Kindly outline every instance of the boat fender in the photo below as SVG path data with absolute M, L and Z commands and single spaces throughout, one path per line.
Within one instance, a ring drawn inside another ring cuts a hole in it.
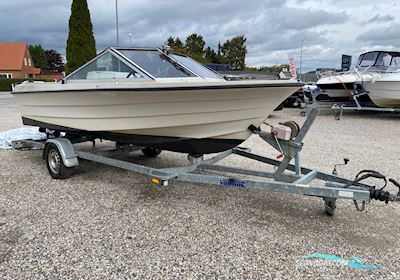
M 79 164 L 78 157 L 76 152 L 72 144 L 69 139 L 63 138 L 57 138 L 53 139 L 50 139 L 46 141 L 46 146 L 51 143 L 57 146 L 57 147 L 60 152 L 63 162 L 66 167 L 71 167 L 78 166 Z

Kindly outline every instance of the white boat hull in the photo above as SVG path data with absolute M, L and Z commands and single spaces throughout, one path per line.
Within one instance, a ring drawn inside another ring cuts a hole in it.
M 369 95 L 374 104 L 381 107 L 400 107 L 400 76 L 399 78 L 400 73 L 390 73 L 386 74 L 382 74 L 375 78 L 369 83 L 365 83 L 365 88 L 369 93 Z
M 326 89 L 325 92 L 325 94 L 329 96 L 331 98 L 335 98 L 333 99 L 340 98 L 346 98 L 346 97 L 350 99 L 351 97 L 351 90 L 341 89 Z
M 15 97 L 23 118 L 39 123 L 56 125 L 62 127 L 91 132 L 103 132 L 128 135 L 158 136 L 180 138 L 246 140 L 252 133 L 247 129 L 251 125 L 260 126 L 263 121 L 272 113 L 274 109 L 298 88 L 292 84 L 286 87 L 281 85 L 277 86 L 254 86 L 247 88 L 227 88 L 219 87 L 196 89 L 189 88 L 172 90 L 168 88 L 164 90 L 142 89 L 137 91 L 133 88 L 128 89 L 74 90 L 14 93 Z
M 354 88 L 354 84 L 358 79 L 358 75 L 351 73 L 345 73 L 340 75 L 336 74 L 319 79 L 316 84 L 318 86 L 331 98 L 347 98 L 345 97 L 351 98 L 351 92 Z

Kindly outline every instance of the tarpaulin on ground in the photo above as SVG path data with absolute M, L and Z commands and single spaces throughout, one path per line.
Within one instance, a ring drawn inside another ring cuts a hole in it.
M 46 139 L 47 137 L 45 133 L 43 133 L 39 132 L 39 128 L 37 127 L 25 126 L 20 128 L 8 130 L 9 131 L 0 132 L 0 149 L 11 149 L 12 147 L 12 141 L 27 140 L 39 140 Z

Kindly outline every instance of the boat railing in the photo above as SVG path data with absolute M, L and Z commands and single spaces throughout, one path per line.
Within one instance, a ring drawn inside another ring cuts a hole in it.
M 370 76 L 376 74 L 382 74 L 395 73 L 399 73 L 400 71 L 400 67 L 398 66 L 380 67 L 382 66 L 371 66 L 364 69 L 365 68 L 354 68 L 353 70 L 356 75 L 360 78 L 362 78 L 366 76 L 366 75 Z
M 334 70 L 326 70 L 322 71 L 317 71 L 316 74 L 318 79 L 325 78 L 329 77 L 338 76 L 344 73 L 342 72 L 337 72 Z

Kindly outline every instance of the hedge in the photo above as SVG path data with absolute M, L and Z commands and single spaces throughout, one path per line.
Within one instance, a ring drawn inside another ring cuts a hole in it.
M 51 82 L 51 80 L 37 79 L 31 79 L 27 78 L 29 79 L 0 79 L 0 91 L 12 91 L 12 84 L 18 84 L 23 82 L 24 81 L 42 81 Z

